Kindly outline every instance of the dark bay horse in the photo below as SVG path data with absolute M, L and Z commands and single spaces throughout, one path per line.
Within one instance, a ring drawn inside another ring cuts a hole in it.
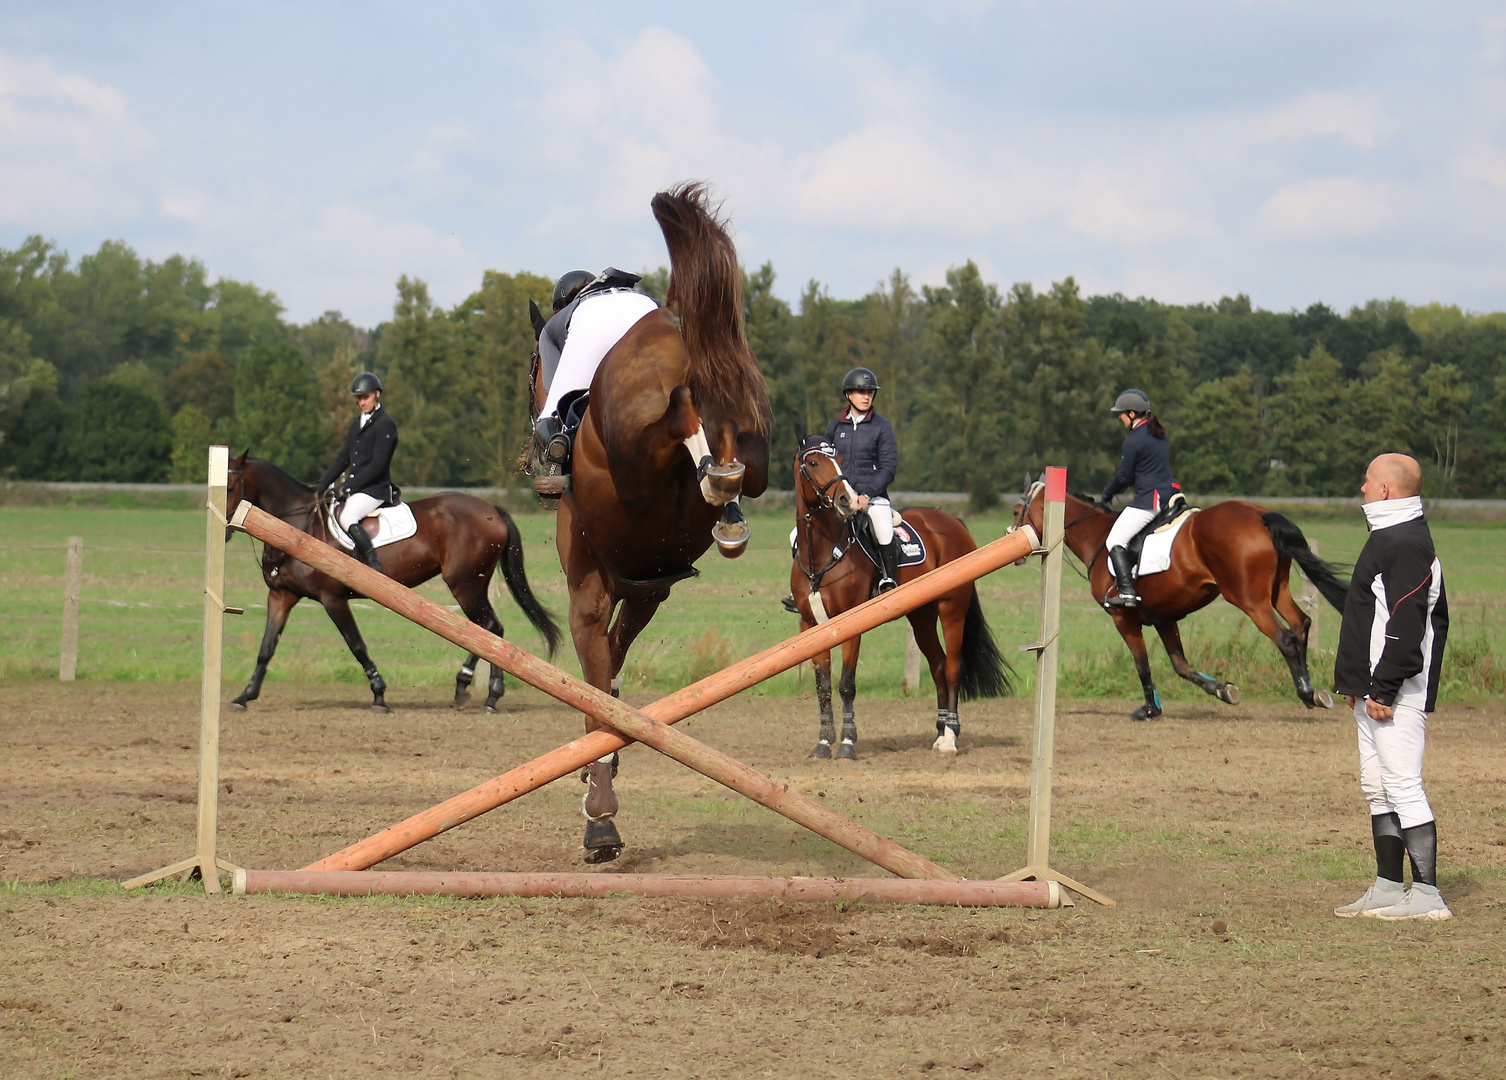
M 467 494 L 446 492 L 409 503 L 419 527 L 415 536 L 376 549 L 385 574 L 410 589 L 440 574 L 469 620 L 500 636 L 504 630 L 488 599 L 489 584 L 499 562 L 510 593 L 554 653 L 560 638 L 559 628 L 531 591 L 524 570 L 522 541 L 507 511 Z M 365 673 L 373 696 L 372 712 L 386 712 L 384 680 L 370 658 L 348 603 L 354 595 L 345 585 L 266 545 L 261 560 L 264 580 L 269 589 L 266 628 L 251 681 L 229 707 L 240 710 L 258 697 L 280 635 L 293 608 L 302 598 L 316 599 L 324 608 Z M 313 490 L 272 463 L 243 454 L 230 462 L 227 517 L 244 499 L 332 546 L 339 546 L 328 529 L 329 506 Z M 464 705 L 479 658 L 472 653 L 463 662 L 456 679 L 455 705 Z M 502 669 L 492 666 L 486 709 L 492 711 L 505 690 Z
M 817 624 L 811 596 L 817 596 L 825 615 L 837 615 L 869 599 L 878 579 L 878 567 L 857 547 L 855 533 L 856 495 L 843 477 L 834 447 L 823 437 L 797 434 L 802 444 L 794 463 L 797 532 L 790 586 L 800 612 L 802 632 Z M 960 725 L 958 700 L 1002 696 L 1010 691 L 1010 672 L 983 615 L 974 582 L 968 582 L 907 615 L 919 647 L 927 661 L 937 693 L 937 736 L 932 748 L 943 754 L 956 754 Z M 846 760 L 856 760 L 855 695 L 861 636 L 843 643 L 843 668 L 839 687 L 843 708 L 842 736 L 837 740 L 832 705 L 830 651 L 813 660 L 820 713 L 819 741 L 809 756 L 827 758 Z M 900 570 L 901 584 L 975 550 L 978 545 L 960 520 L 938 509 L 906 508 L 902 517 L 924 540 L 926 560 Z
M 574 442 L 571 485 L 558 506 L 557 547 L 569 590 L 570 630 L 585 679 L 600 690 L 613 691 L 629 648 L 677 582 L 696 573 L 693 564 L 711 545 L 715 526 L 719 550 L 728 557 L 742 554 L 748 537 L 745 524 L 725 530 L 724 506 L 741 494 L 759 496 L 767 485 L 770 406 L 762 375 L 746 340 L 740 270 L 733 244 L 701 184 L 691 183 L 655 195 L 651 205 L 668 247 L 671 270 L 665 306 L 642 317 L 604 357 L 594 376 L 588 404 Z M 586 861 L 594 863 L 615 860 L 624 845 L 613 819 L 620 806 L 612 785 L 616 755 L 585 769 Z M 532 403 L 536 412 L 546 391 L 535 378 Z M 705 448 L 706 468 L 686 443 Z M 602 726 L 587 717 L 588 731 Z
M 1184 617 L 1222 597 L 1247 615 L 1287 661 L 1299 699 L 1308 707 L 1332 708 L 1330 693 L 1312 686 L 1307 660 L 1310 619 L 1292 599 L 1288 578 L 1294 560 L 1331 606 L 1341 611 L 1348 586 L 1338 575 L 1338 568 L 1314 555 L 1300 529 L 1286 517 L 1241 500 L 1227 500 L 1193 513 L 1174 540 L 1171 568 L 1136 581 L 1143 602 L 1136 608 L 1109 608 L 1117 629 L 1132 653 L 1146 703 L 1131 714 L 1134 721 L 1152 719 L 1163 713 L 1152 678 L 1143 633 L 1146 624 L 1155 627 L 1178 675 L 1228 704 L 1239 704 L 1239 687 L 1193 669 L 1184 656 L 1178 623 Z M 1100 603 L 1114 584 L 1103 546 L 1116 516 L 1089 498 L 1068 493 L 1065 512 L 1065 543 L 1086 568 L 1094 601 Z M 1037 482 L 1015 508 L 1015 526 L 1028 522 L 1040 535 L 1042 527 L 1043 485 Z

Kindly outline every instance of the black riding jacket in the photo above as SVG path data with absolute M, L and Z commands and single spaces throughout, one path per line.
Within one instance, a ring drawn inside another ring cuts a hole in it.
M 324 488 L 331 484 L 348 468 L 352 474 L 343 487 L 347 493 L 365 493 L 377 498 L 387 505 L 396 505 L 400 491 L 391 481 L 390 467 L 398 441 L 397 424 L 379 403 L 363 429 L 360 415 L 353 421 L 337 457 L 316 483 L 316 487 Z
M 1164 507 L 1177 488 L 1172 476 L 1168 440 L 1151 435 L 1148 422 L 1141 421 L 1128 433 L 1124 440 L 1122 461 L 1115 475 L 1102 494 L 1102 501 L 1107 502 L 1121 490 L 1134 486 L 1135 496 L 1130 505 L 1138 509 L 1158 510 Z
M 1442 571 L 1425 518 L 1418 518 L 1372 531 L 1354 566 L 1344 608 L 1334 672 L 1333 690 L 1338 693 L 1372 700 L 1389 707 L 1401 702 L 1429 713 L 1435 706 L 1449 621 Z
M 842 460 L 843 472 L 856 493 L 872 498 L 888 497 L 888 486 L 893 481 L 897 467 L 897 442 L 891 423 L 872 409 L 859 421 L 854 422 L 851 408 L 846 408 L 827 428 L 827 438 L 835 447 Z

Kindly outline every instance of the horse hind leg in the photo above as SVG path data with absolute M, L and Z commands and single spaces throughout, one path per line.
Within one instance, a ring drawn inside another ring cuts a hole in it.
M 1275 608 L 1263 603 L 1242 607 L 1261 632 L 1270 639 L 1287 662 L 1298 697 L 1308 709 L 1318 707 L 1315 691 L 1310 679 L 1303 640 L 1297 633 L 1278 622 Z
M 230 711 L 244 711 L 249 703 L 257 699 L 289 614 L 300 598 L 292 593 L 277 590 L 269 592 L 267 621 L 255 668 L 247 686 L 229 705 Z
M 1241 697 L 1239 688 L 1233 684 L 1220 681 L 1208 674 L 1195 670 L 1185 657 L 1178 624 L 1173 622 L 1158 625 L 1157 630 L 1165 647 L 1174 669 L 1178 675 L 1221 701 L 1231 705 L 1239 704 Z
M 1300 668 L 1304 679 L 1311 685 L 1308 657 L 1312 619 L 1298 604 L 1291 594 L 1289 582 L 1289 565 L 1278 565 L 1277 586 L 1273 590 L 1273 603 L 1277 612 L 1294 634 L 1297 644 Z M 1312 702 L 1306 702 L 1309 708 L 1320 707 L 1327 709 L 1333 707 L 1333 697 L 1327 690 L 1314 687 L 1312 691 Z M 1300 697 L 1301 691 L 1299 682 L 1298 691 Z

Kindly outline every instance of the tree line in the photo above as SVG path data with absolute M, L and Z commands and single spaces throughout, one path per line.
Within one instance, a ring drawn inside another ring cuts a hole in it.
M 1429 495 L 1506 496 L 1506 314 L 1471 314 L 1447 305 L 1376 300 L 1341 314 L 1321 304 L 1285 313 L 1255 309 L 1243 294 L 1208 305 L 1174 305 L 1116 295 L 1084 297 L 1071 277 L 1042 291 L 1023 283 L 1002 291 L 969 262 L 949 270 L 944 285 L 915 288 L 898 269 L 864 298 L 842 301 L 812 280 L 793 306 L 775 295 L 771 264 L 744 274 L 747 333 L 768 381 L 775 417 L 773 487 L 787 487 L 796 426 L 819 431 L 838 410 L 840 378 L 853 365 L 874 368 L 883 386 L 877 407 L 894 422 L 902 450 L 897 490 L 963 490 L 983 509 L 1049 464 L 1066 464 L 1075 486 L 1095 490 L 1113 473 L 1122 433 L 1107 409 L 1118 391 L 1130 385 L 1146 390 L 1171 434 L 1174 468 L 1185 489 L 1202 494 L 1351 495 L 1370 456 L 1385 450 L 1409 451 L 1425 464 Z M 229 442 L 311 480 L 332 456 L 355 413 L 347 388 L 358 371 L 377 371 L 402 434 L 394 478 L 418 486 L 508 486 L 528 436 L 527 375 L 533 340 L 527 300 L 548 301 L 553 282 L 536 274 L 487 272 L 475 292 L 449 310 L 435 303 L 422 280 L 400 278 L 391 319 L 372 329 L 358 328 L 336 311 L 301 325 L 289 321 L 275 295 L 251 284 L 209 277 L 201 262 L 177 255 L 155 264 L 116 241 L 75 262 L 51 243 L 34 236 L 14 250 L 0 249 L 0 477 L 40 480 L 199 482 L 209 442 Z M 662 298 L 667 272 L 647 273 L 642 287 Z

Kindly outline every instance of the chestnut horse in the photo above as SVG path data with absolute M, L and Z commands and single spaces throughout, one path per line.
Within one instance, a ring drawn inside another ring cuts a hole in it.
M 410 589 L 440 574 L 469 620 L 500 636 L 504 632 L 488 597 L 489 584 L 499 562 L 510 593 L 547 643 L 552 656 L 560 638 L 558 626 L 531 591 L 525 574 L 521 536 L 506 510 L 459 492 L 445 492 L 409 503 L 419 527 L 415 536 L 375 549 L 385 574 Z M 320 601 L 364 671 L 373 696 L 372 712 L 387 712 L 384 681 L 368 653 L 348 603 L 355 594 L 342 583 L 315 570 L 271 546 L 264 546 L 261 561 L 264 580 L 269 589 L 266 627 L 251 680 L 229 707 L 238 711 L 257 698 L 282 631 L 292 609 L 303 597 Z M 332 546 L 339 546 L 328 528 L 329 504 L 317 497 L 316 492 L 272 463 L 243 455 L 231 460 L 227 496 L 227 518 L 245 500 Z M 464 705 L 479 658 L 472 653 L 463 663 L 456 678 L 455 705 Z M 492 712 L 505 689 L 502 669 L 493 664 L 485 709 Z
M 1193 669 L 1184 656 L 1178 623 L 1184 617 L 1222 597 L 1247 615 L 1287 661 L 1298 697 L 1308 707 L 1332 708 L 1331 694 L 1312 685 L 1307 660 L 1310 619 L 1294 601 L 1289 586 L 1290 565 L 1295 561 L 1329 604 L 1342 611 L 1348 584 L 1338 576 L 1339 568 L 1316 557 L 1299 528 L 1286 517 L 1242 500 L 1227 500 L 1198 511 L 1181 528 L 1173 543 L 1170 569 L 1136 580 L 1142 601 L 1137 608 L 1108 608 L 1118 630 L 1131 652 L 1144 692 L 1144 705 L 1132 712 L 1133 720 L 1155 719 L 1163 712 L 1151 674 L 1143 632 L 1146 624 L 1155 627 L 1178 675 L 1228 704 L 1239 704 L 1239 687 Z M 1085 566 L 1094 601 L 1101 603 L 1115 585 L 1103 545 L 1117 516 L 1087 496 L 1067 494 L 1065 543 Z M 1015 507 L 1014 526 L 1028 523 L 1041 534 L 1044 485 L 1038 481 Z
M 587 407 L 574 440 L 570 487 L 558 505 L 557 548 L 569 587 L 569 627 L 586 682 L 614 693 L 628 650 L 677 582 L 697 573 L 693 564 L 710 547 L 725 506 L 741 494 L 757 497 L 767 485 L 770 408 L 763 377 L 745 338 L 741 274 L 733 244 L 701 184 L 690 183 L 656 195 L 650 204 L 668 245 L 671 269 L 665 306 L 644 316 L 607 352 L 594 375 Z M 606 863 L 619 855 L 624 844 L 613 819 L 620 805 L 611 783 L 618 764 L 615 755 L 586 767 L 585 861 Z M 732 558 L 742 553 L 749 533 L 738 516 L 735 529 L 718 533 L 718 550 Z M 531 406 L 536 413 L 545 397 L 536 364 Z M 604 726 L 588 716 L 587 731 Z M 707 462 L 686 444 L 701 447 Z M 534 312 L 536 332 L 543 320 Z
M 800 447 L 794 463 L 797 529 L 790 584 L 801 616 L 801 632 L 818 624 L 811 597 L 819 599 L 821 619 L 844 612 L 870 599 L 878 578 L 878 569 L 856 544 L 857 496 L 842 474 L 835 448 L 821 435 L 807 437 L 797 431 Z M 907 614 L 918 646 L 926 658 L 937 693 L 937 736 L 932 748 L 943 754 L 956 754 L 960 725 L 958 700 L 1002 696 L 1010 691 L 1010 668 L 998 649 L 983 614 L 974 582 L 969 581 Z M 840 761 L 857 759 L 855 715 L 856 676 L 861 636 L 843 642 L 843 669 L 839 687 L 843 708 L 841 736 L 837 742 L 831 695 L 831 652 L 813 658 L 820 715 L 819 740 L 809 756 L 826 759 L 835 755 Z M 975 550 L 977 545 L 962 521 L 938 509 L 906 508 L 902 519 L 925 541 L 926 561 L 900 569 L 900 585 Z M 945 644 L 937 635 L 938 618 Z

